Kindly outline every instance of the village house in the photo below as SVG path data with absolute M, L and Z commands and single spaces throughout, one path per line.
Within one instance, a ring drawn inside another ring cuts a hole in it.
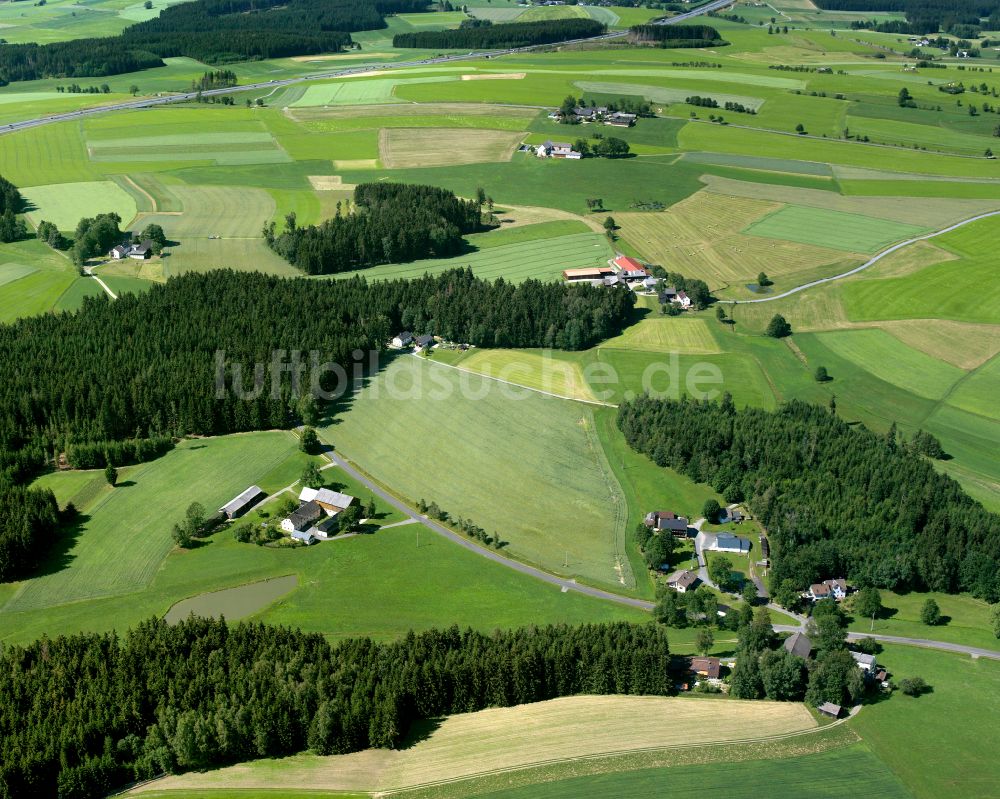
M 318 542 L 316 538 L 309 532 L 297 531 L 293 531 L 290 536 L 291 538 L 302 542 L 308 545 L 312 545 Z
M 651 511 L 646 516 L 644 520 L 644 524 L 651 529 L 660 530 L 668 530 L 674 535 L 680 537 L 687 537 L 688 531 L 688 521 L 687 517 L 679 516 L 671 512 L 665 511 Z
M 540 158 L 558 158 L 575 160 L 582 158 L 582 154 L 572 149 L 572 144 L 561 142 L 554 142 L 548 140 L 536 148 L 536 156 Z
M 245 512 L 254 504 L 257 499 L 263 495 L 263 491 L 259 486 L 253 485 L 248 488 L 243 492 L 220 508 L 219 511 L 231 520 Z
M 749 553 L 751 546 L 750 541 L 744 538 L 725 533 L 719 533 L 713 537 L 715 542 L 710 542 L 709 550 L 715 551 L 739 554 L 745 554 Z
M 696 574 L 688 570 L 683 570 L 673 573 L 667 580 L 667 586 L 680 593 L 685 593 L 689 590 L 694 590 L 701 581 Z
M 785 650 L 791 654 L 804 659 L 807 659 L 812 655 L 813 647 L 811 640 L 805 635 L 799 632 L 795 632 L 784 641 L 783 646 Z
M 426 334 L 415 337 L 414 342 L 415 348 L 418 352 L 423 350 L 432 348 L 435 343 L 435 339 L 433 335 L 427 334 Z
M 409 331 L 402 331 L 393 338 L 390 343 L 392 347 L 401 348 L 409 345 L 413 339 L 413 334 Z
M 281 529 L 291 534 L 308 534 L 317 539 L 325 539 L 339 528 L 338 516 L 355 501 L 355 497 L 325 488 L 318 489 L 303 487 L 299 495 L 300 506 L 288 517 L 281 522 Z M 301 536 L 295 536 L 302 540 Z
M 139 244 L 127 243 L 114 247 L 109 253 L 109 257 L 114 260 L 122 260 L 127 258 L 135 260 L 145 260 L 152 256 L 152 241 L 145 240 Z
M 612 262 L 612 266 L 616 269 L 618 274 L 623 277 L 626 281 L 633 282 L 643 281 L 650 276 L 648 271 L 644 265 L 636 259 L 623 255 L 618 255 Z
M 821 583 L 811 585 L 805 596 L 814 602 L 831 597 L 837 601 L 840 601 L 846 597 L 849 590 L 845 580 L 841 579 L 834 579 L 830 580 L 826 580 Z
M 719 516 L 719 524 L 734 523 L 741 523 L 745 518 L 742 512 L 736 508 L 727 508 L 723 508 Z
M 281 525 L 281 529 L 287 533 L 306 532 L 312 527 L 314 522 L 318 520 L 324 515 L 324 512 L 317 502 L 311 501 L 302 504 L 288 517 L 282 520 Z
M 719 681 L 721 673 L 721 663 L 719 658 L 715 657 L 693 657 L 688 660 L 688 669 L 691 674 L 699 678 L 703 678 L 711 682 Z
M 877 665 L 875 656 L 860 652 L 852 651 L 850 653 L 857 665 L 866 675 L 866 677 L 873 677 L 877 670 Z
M 682 309 L 686 309 L 690 308 L 692 303 L 685 291 L 681 290 L 676 292 L 675 298 L 670 301 L 679 305 Z
M 637 115 L 629 113 L 615 112 L 604 119 L 605 124 L 617 127 L 630 127 L 634 125 L 637 119 Z

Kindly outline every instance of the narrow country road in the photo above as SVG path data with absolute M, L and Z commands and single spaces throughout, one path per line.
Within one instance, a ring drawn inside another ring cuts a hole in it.
M 485 548 L 462 536 L 423 515 L 416 514 L 404 503 L 374 483 L 339 455 L 335 454 L 331 446 L 326 444 L 325 456 L 334 464 L 377 496 L 408 516 L 416 519 L 431 530 L 474 553 L 520 573 L 542 581 L 566 591 L 573 591 L 592 597 L 644 610 L 652 610 L 654 602 L 625 596 L 580 584 L 573 580 L 559 577 L 532 566 L 510 559 L 496 552 Z M 1000 660 L 1000 651 L 924 639 L 899 637 L 878 634 L 848 633 L 849 640 L 871 637 L 880 641 L 941 650 L 969 655 L 975 658 L 981 657 Z M 772 603 L 767 606 L 771 609 L 792 616 L 800 622 L 797 626 L 774 625 L 775 632 L 795 632 L 803 630 L 807 618 L 788 611 Z
M 202 97 L 212 97 L 270 88 L 273 92 L 281 87 L 318 80 L 326 80 L 363 73 L 382 72 L 460 61 L 476 60 L 552 48 L 564 45 L 616 39 L 627 35 L 627 29 L 587 38 L 504 50 L 483 51 L 446 55 L 421 60 L 383 64 L 366 64 L 304 76 L 204 91 L 200 93 Z M 39 126 L 93 115 L 120 111 L 145 109 L 174 103 L 195 100 L 199 93 L 188 92 L 136 100 L 51 115 L 0 126 L 0 135 Z M 652 24 L 673 25 L 730 5 L 734 0 L 714 0 L 698 8 Z
M 782 299 L 816 286 L 846 278 L 867 269 L 893 253 L 912 244 L 941 236 L 969 224 L 988 218 L 1000 215 L 1000 211 L 992 211 L 966 219 L 942 229 L 898 243 L 879 253 L 860 266 L 841 274 L 813 281 L 794 288 L 777 295 L 763 298 L 744 300 L 719 300 L 719 302 L 735 305 L 763 303 Z
M 417 514 L 405 504 L 370 480 L 329 448 L 324 454 L 347 474 L 362 484 L 369 490 L 386 502 L 407 515 L 417 518 L 422 524 L 456 544 L 483 557 L 521 573 L 560 588 L 565 591 L 575 591 L 596 598 L 614 602 L 648 611 L 652 609 L 654 602 L 623 596 L 578 583 L 574 580 L 559 577 L 534 567 L 506 557 L 495 551 L 487 549 L 451 530 L 424 515 Z

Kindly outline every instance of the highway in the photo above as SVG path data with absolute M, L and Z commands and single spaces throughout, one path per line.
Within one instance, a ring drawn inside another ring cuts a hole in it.
M 205 91 L 200 94 L 204 97 L 209 97 L 278 88 L 301 83 L 345 77 L 362 73 L 385 72 L 463 61 L 475 60 L 529 52 L 567 45 L 620 38 L 626 36 L 628 31 L 616 31 L 594 37 L 498 51 L 483 51 L 460 54 L 443 55 L 427 59 L 387 64 L 366 64 L 304 76 L 269 81 Z M 145 109 L 169 104 L 194 100 L 199 95 L 196 91 L 141 99 L 58 114 L 13 123 L 0 127 L 0 135 L 44 125 L 112 112 Z M 653 23 L 660 25 L 673 25 L 733 4 L 733 0 L 714 0 L 705 5 L 691 11 Z

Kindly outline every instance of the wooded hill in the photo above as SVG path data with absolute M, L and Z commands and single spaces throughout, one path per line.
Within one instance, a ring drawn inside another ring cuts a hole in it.
M 743 501 L 767 529 L 771 546 L 773 585 L 790 578 L 800 590 L 821 579 L 845 576 L 856 585 L 905 590 L 967 591 L 992 603 L 1000 599 L 1000 515 L 989 513 L 949 476 L 938 473 L 911 443 L 899 440 L 894 426 L 888 435 L 880 436 L 860 425 L 849 425 L 825 408 L 794 401 L 773 412 L 752 408 L 737 411 L 728 395 L 722 403 L 658 400 L 643 396 L 619 406 L 618 424 L 630 445 L 658 463 L 713 486 L 730 502 Z
M 0 85 L 13 81 L 122 74 L 164 65 L 161 58 L 183 56 L 212 64 L 332 52 L 352 44 L 349 32 L 385 28 L 385 14 L 427 11 L 428 5 L 420 0 L 196 0 L 164 9 L 158 17 L 126 28 L 120 36 L 86 39 L 47 44 L 8 44 L 0 47 Z
M 691 48 L 717 46 L 727 44 L 715 28 L 705 25 L 657 25 L 648 24 L 630 27 L 629 32 L 629 40 L 638 44 L 652 44 L 664 48 Z
M 414 721 L 583 693 L 665 695 L 672 692 L 667 634 L 657 625 L 615 624 L 530 628 L 486 634 L 456 628 L 413 634 L 391 644 L 353 638 L 331 646 L 322 635 L 263 625 L 192 618 L 175 626 L 153 619 L 119 637 L 113 634 L 86 634 L 4 649 L 0 660 L 0 799 L 57 796 L 61 799 L 96 799 L 135 779 L 265 757 L 277 757 L 309 749 L 321 754 L 340 754 L 374 747 L 397 748 Z
M 822 9 L 834 11 L 879 12 L 904 12 L 908 25 L 901 32 L 917 34 L 929 34 L 951 29 L 955 25 L 979 27 L 983 18 L 1000 15 L 1000 0 L 815 0 L 815 4 Z
M 265 232 L 265 239 L 274 250 L 291 263 L 309 274 L 330 274 L 387 263 L 402 262 L 432 257 L 447 257 L 459 253 L 465 245 L 461 236 L 479 229 L 482 208 L 478 202 L 461 200 L 450 191 L 436 187 L 386 182 L 359 184 L 354 192 L 354 210 L 341 215 L 339 205 L 337 215 L 317 226 L 296 227 L 294 215 L 287 217 L 284 231 L 276 237 L 272 224 Z
M 126 294 L 116 301 L 88 298 L 79 312 L 25 318 L 0 330 L 0 487 L 21 483 L 63 453 L 75 467 L 101 467 L 108 456 L 116 466 L 161 455 L 172 437 L 290 427 L 295 420 L 298 397 L 289 371 L 283 371 L 272 386 L 270 370 L 274 351 L 302 352 L 304 363 L 315 350 L 317 363 L 338 364 L 352 375 L 357 361 L 353 352 L 378 352 L 402 326 L 402 319 L 423 321 L 419 330 L 482 346 L 585 348 L 619 331 L 635 303 L 632 293 L 532 281 L 515 286 L 500 280 L 492 283 L 475 278 L 470 271 L 457 270 L 433 277 L 368 284 L 360 278 L 326 282 L 223 270 L 171 279 L 141 295 Z M 26 575 L 56 538 L 46 518 L 48 499 L 18 490 L 3 498 L 0 508 L 0 581 Z M 346 390 L 333 371 L 327 370 L 318 384 L 328 393 Z M 233 390 L 233 364 L 240 364 L 247 398 Z M 267 370 L 266 386 L 253 393 L 254 364 Z M 220 397 L 216 381 L 218 352 L 227 365 Z M 302 394 L 311 391 L 308 374 L 300 387 Z
M 518 22 L 435 31 L 419 31 L 396 34 L 393 39 L 393 46 L 401 48 L 443 49 L 506 49 L 595 37 L 606 32 L 606 25 L 591 19 L 562 19 L 533 22 Z

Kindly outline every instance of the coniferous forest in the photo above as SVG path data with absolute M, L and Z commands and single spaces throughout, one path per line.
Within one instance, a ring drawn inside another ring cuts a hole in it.
M 153 619 L 124 634 L 83 634 L 6 648 L 0 658 L 0 799 L 31 797 L 93 799 L 131 781 L 161 774 L 310 750 L 322 754 L 339 754 L 375 747 L 398 747 L 415 720 L 581 694 L 671 694 L 667 634 L 655 625 L 612 624 L 531 628 L 487 634 L 457 628 L 414 634 L 388 644 L 361 638 L 329 644 L 322 635 L 263 625 L 193 618 L 173 626 Z
M 819 580 L 844 576 L 857 585 L 903 590 L 967 591 L 991 603 L 1000 600 L 1000 515 L 989 513 L 949 476 L 938 473 L 920 453 L 920 441 L 902 442 L 893 427 L 887 435 L 879 435 L 860 425 L 851 426 L 826 409 L 794 400 L 775 412 L 751 408 L 737 411 L 728 395 L 722 403 L 658 400 L 643 396 L 619 406 L 618 424 L 630 445 L 656 462 L 713 486 L 731 502 L 744 502 L 767 529 L 771 548 L 773 585 L 790 578 L 800 590 Z
M 308 274 L 327 274 L 347 271 L 381 264 L 455 255 L 465 246 L 461 236 L 479 229 L 482 207 L 477 202 L 461 200 L 450 191 L 432 186 L 379 182 L 358 185 L 354 193 L 354 211 L 343 214 L 339 213 L 318 226 L 297 227 L 293 216 L 287 217 L 284 231 L 275 237 L 273 223 L 265 230 L 265 240 L 278 254 Z
M 393 46 L 403 48 L 440 49 L 506 49 L 588 38 L 600 35 L 606 31 L 606 25 L 591 19 L 576 18 L 530 22 L 518 22 L 479 26 L 471 26 L 439 31 L 419 31 L 396 34 L 393 39 Z
M 6 213 L 9 209 L 12 213 L 18 213 L 22 210 L 23 200 L 16 186 L 1 176 L 0 177 L 0 214 Z
M 116 465 L 153 458 L 169 447 L 169 438 L 191 434 L 210 435 L 290 426 L 294 422 L 298 394 L 312 390 L 306 376 L 296 391 L 290 370 L 278 370 L 272 391 L 271 372 L 275 351 L 302 352 L 304 365 L 315 351 L 317 363 L 339 365 L 351 376 L 357 362 L 354 352 L 380 352 L 405 319 L 423 319 L 423 331 L 482 346 L 585 348 L 617 332 L 629 316 L 635 297 L 629 292 L 610 292 L 587 286 L 527 281 L 519 285 L 479 280 L 468 270 L 456 270 L 437 276 L 369 284 L 361 278 L 320 282 L 222 270 L 174 278 L 142 295 L 125 294 L 116 301 L 88 298 L 80 311 L 26 318 L 0 329 L 0 488 L 18 485 L 63 454 L 73 467 L 103 466 L 107 457 Z M 13 490 L 3 495 L 3 526 L 0 530 L 0 581 L 26 573 L 52 540 L 48 493 Z M 344 391 L 335 372 L 326 369 L 318 382 L 325 392 Z M 250 396 L 233 391 L 233 363 L 242 365 L 241 385 Z M 218 357 L 224 358 L 222 396 L 216 382 Z M 260 363 L 264 384 L 254 393 L 254 371 Z M 34 546 L 33 556 L 25 560 L 25 549 Z
M 385 14 L 421 12 L 429 9 L 422 0 L 196 0 L 164 9 L 159 17 L 127 27 L 120 36 L 86 39 L 46 44 L 6 44 L 0 47 L 0 84 L 33 79 L 115 75 L 162 66 L 162 58 L 184 56 L 215 64 L 336 51 L 353 43 L 349 32 L 385 28 Z
M 715 28 L 705 25 L 659 25 L 648 24 L 635 26 L 629 29 L 629 37 L 633 42 L 653 44 L 665 48 L 693 48 L 715 46 L 726 43 Z

